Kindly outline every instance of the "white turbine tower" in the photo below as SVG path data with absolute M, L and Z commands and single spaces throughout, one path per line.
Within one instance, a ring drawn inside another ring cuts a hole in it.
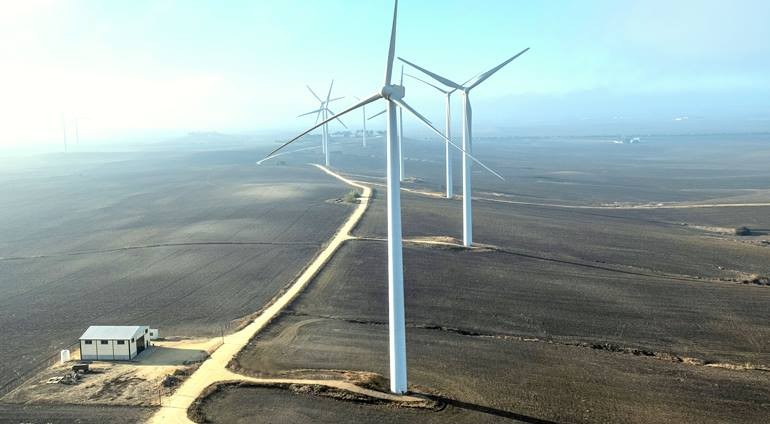
M 506 65 L 530 49 L 527 48 L 497 66 L 473 79 L 468 83 L 458 84 L 448 79 L 438 75 L 400 57 L 400 60 L 428 75 L 445 86 L 452 88 L 461 92 L 463 103 L 463 127 L 462 146 L 465 153 L 463 156 L 463 244 L 467 247 L 472 246 L 472 214 L 471 197 L 472 193 L 471 188 L 471 163 L 468 159 L 469 154 L 472 153 L 472 110 L 469 97 L 470 91 L 483 82 Z
M 443 138 L 443 134 L 415 110 L 404 101 L 405 90 L 403 86 L 392 84 L 392 71 L 395 54 L 398 0 L 395 0 L 394 10 L 384 84 L 378 91 L 367 98 L 301 133 L 270 153 L 263 161 L 272 157 L 279 151 L 300 138 L 336 118 L 380 99 L 387 101 L 388 124 L 387 129 L 387 184 L 386 188 L 387 198 L 387 220 L 388 238 L 387 242 L 388 262 L 389 328 L 390 386 L 392 393 L 403 394 L 407 389 L 407 379 L 405 333 L 402 242 L 402 236 L 400 202 L 400 162 L 396 155 L 398 151 L 397 120 L 396 107 L 405 109 L 437 134 Z M 470 158 L 502 179 L 499 175 L 469 155 Z M 458 146 L 451 144 L 461 150 Z
M 402 108 L 399 108 L 398 121 L 398 153 L 399 161 L 400 177 L 400 181 L 403 182 L 405 178 L 404 162 L 403 143 L 403 112 Z M 403 87 L 404 69 L 403 64 L 401 69 L 400 84 Z
M 458 89 L 447 90 L 410 74 L 405 74 L 409 77 L 419 81 L 439 91 L 445 95 L 445 131 L 444 136 L 451 141 L 451 94 Z M 452 151 L 449 142 L 445 142 L 445 159 L 446 189 L 446 197 L 451 199 L 454 195 L 453 190 Z
M 331 102 L 341 99 L 345 97 L 339 97 L 332 99 L 330 98 L 334 82 L 332 79 L 327 95 L 326 100 L 322 100 L 312 89 L 309 85 L 305 85 L 310 92 L 319 102 L 319 108 L 315 110 L 299 115 L 298 117 L 308 116 L 306 115 L 316 114 L 316 124 L 323 116 L 323 120 L 327 119 L 329 114 L 334 115 L 334 112 L 330 110 L 328 106 Z M 322 151 L 325 156 L 325 165 L 330 167 L 330 156 L 328 143 L 329 139 L 328 125 L 323 125 L 322 132 Z M 341 120 L 337 119 L 340 124 L 347 129 L 347 127 Z
M 63 113 L 62 112 L 61 117 L 62 130 L 63 140 L 64 151 L 65 153 L 68 151 L 67 138 L 67 134 L 66 121 Z
M 363 126 L 362 135 L 362 147 L 366 148 L 367 146 L 367 132 L 366 123 L 367 119 L 366 114 L 366 105 L 362 106 L 362 128 Z M 361 101 L 361 100 L 358 96 L 353 96 L 357 101 Z

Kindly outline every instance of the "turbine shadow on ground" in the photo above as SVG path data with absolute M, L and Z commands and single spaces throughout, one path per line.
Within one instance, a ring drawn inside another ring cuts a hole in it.
M 419 393 L 422 396 L 439 403 L 452 406 L 458 408 L 486 414 L 493 415 L 498 417 L 511 419 L 530 424 L 559 424 L 556 422 L 537 418 L 513 412 L 458 400 L 439 395 Z

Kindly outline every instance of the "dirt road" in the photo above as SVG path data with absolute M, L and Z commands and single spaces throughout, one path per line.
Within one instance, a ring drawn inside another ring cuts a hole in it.
M 343 381 L 319 380 L 260 379 L 243 376 L 228 370 L 227 366 L 231 359 L 247 345 L 249 341 L 294 299 L 326 264 L 343 243 L 352 238 L 351 231 L 357 224 L 368 207 L 372 191 L 370 187 L 352 181 L 320 165 L 315 165 L 319 169 L 351 186 L 363 190 L 358 205 L 348 219 L 330 241 L 305 269 L 290 287 L 250 324 L 241 330 L 225 337 L 224 344 L 212 354 L 210 358 L 168 398 L 164 399 L 162 406 L 148 422 L 153 423 L 190 423 L 187 414 L 187 410 L 206 388 L 217 382 L 232 381 L 243 381 L 266 384 L 287 383 L 322 385 L 350 391 L 387 400 L 395 400 L 395 396 L 362 388 Z M 399 396 L 398 401 L 421 401 L 421 399 Z

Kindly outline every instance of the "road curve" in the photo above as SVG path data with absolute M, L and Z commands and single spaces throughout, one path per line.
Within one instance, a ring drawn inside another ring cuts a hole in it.
M 363 192 L 356 208 L 328 243 L 309 264 L 289 288 L 246 327 L 235 333 L 224 337 L 224 344 L 220 347 L 169 397 L 162 400 L 162 407 L 150 418 L 149 423 L 192 423 L 187 416 L 188 409 L 207 387 L 217 382 L 230 381 L 244 381 L 267 384 L 275 382 L 307 384 L 318 384 L 360 392 L 365 389 L 355 387 L 351 384 L 340 381 L 283 380 L 259 379 L 240 375 L 228 370 L 227 366 L 233 357 L 239 353 L 257 333 L 261 330 L 295 298 L 327 263 L 344 242 L 352 238 L 350 233 L 360 220 L 369 205 L 372 189 L 365 185 L 354 182 L 320 165 L 312 164 L 319 169 L 351 186 L 361 189 Z M 386 399 L 393 395 L 367 390 L 365 394 Z

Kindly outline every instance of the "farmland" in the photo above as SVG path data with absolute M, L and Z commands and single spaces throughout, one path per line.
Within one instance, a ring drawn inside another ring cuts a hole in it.
M 407 243 L 404 254 L 408 357 L 411 389 L 441 399 L 448 408 L 428 418 L 441 420 L 441 413 L 458 413 L 451 418 L 460 422 L 493 422 L 502 418 L 530 422 L 759 422 L 769 416 L 770 325 L 767 320 L 770 286 L 743 283 L 745 276 L 769 274 L 770 250 L 751 238 L 742 238 L 721 230 L 745 224 L 761 230 L 770 228 L 767 206 L 683 208 L 616 208 L 603 205 L 619 197 L 595 187 L 594 198 L 579 199 L 572 190 L 549 194 L 550 188 L 530 194 L 530 203 L 555 203 L 559 206 L 499 202 L 499 195 L 475 201 L 475 240 L 481 247 L 470 251 L 447 246 Z M 349 241 L 292 306 L 233 361 L 232 369 L 259 377 L 302 377 L 340 376 L 341 370 L 376 372 L 387 378 L 387 303 L 384 198 L 381 189 L 354 234 L 362 239 Z M 309 416 L 319 420 L 353 416 L 360 422 L 382 421 L 378 407 L 345 406 L 328 399 L 310 399 L 281 388 L 232 388 L 216 393 L 202 405 L 202 414 L 213 422 L 232 422 L 250 413 L 272 413 L 279 417 Z M 402 192 L 404 238 L 461 237 L 459 202 Z M 671 190 L 653 188 L 674 174 L 648 174 L 649 192 L 638 183 L 616 188 L 631 205 L 663 201 L 680 205 L 734 203 L 737 199 L 726 194 L 723 180 L 718 188 L 691 191 L 682 187 L 714 183 L 690 175 Z M 769 186 L 767 173 L 749 162 L 740 172 L 745 183 L 758 188 Z M 354 178 L 379 183 L 379 176 L 353 166 L 352 153 L 341 155 Z M 426 177 L 405 187 L 440 191 Z M 750 202 L 768 202 L 760 190 L 751 190 Z M 660 167 L 633 159 L 628 167 Z M 478 192 L 500 192 L 481 181 Z M 218 414 L 234 404 L 255 406 Z M 509 187 L 502 200 L 517 198 Z M 328 416 L 309 411 L 323 407 Z M 610 173 L 603 181 L 620 180 Z M 393 413 L 391 420 L 409 420 Z
M 63 347 L 71 345 L 89 324 L 148 324 L 160 328 L 163 335 L 212 336 L 236 328 L 239 319 L 260 309 L 301 270 L 349 213 L 348 205 L 328 201 L 342 196 L 345 191 L 339 183 L 308 167 L 255 167 L 253 159 L 259 152 L 192 152 L 100 153 L 30 159 L 31 163 L 4 168 L 0 178 L 0 325 L 9 330 L 0 346 L 0 386 L 8 390 Z
M 626 275 L 492 252 L 473 252 L 411 246 L 405 259 L 408 356 L 413 384 L 434 389 L 462 403 L 554 421 L 631 421 L 638 411 L 637 422 L 664 422 L 668 420 L 719 422 L 761 417 L 766 414 L 769 379 L 766 372 L 715 368 L 704 364 L 769 364 L 768 329 L 764 307 L 770 299 L 767 288 L 674 281 L 669 279 Z M 387 297 L 384 276 L 384 247 L 381 242 L 350 242 L 290 311 L 237 358 L 235 367 L 261 376 L 323 374 L 327 370 L 344 369 L 372 371 L 387 375 Z M 585 406 L 591 413 L 586 415 L 579 405 Z
M 770 325 L 767 320 L 770 287 L 748 280 L 770 274 L 770 247 L 765 244 L 770 226 L 770 173 L 762 164 L 764 139 L 742 138 L 736 144 L 756 154 L 735 159 L 717 141 L 686 138 L 652 139 L 648 145 L 613 145 L 583 138 L 492 140 L 479 142 L 479 156 L 507 176 L 504 183 L 475 170 L 474 250 L 450 245 L 461 236 L 460 201 L 442 199 L 440 144 L 415 141 L 406 148 L 408 177 L 402 196 L 407 331 L 410 389 L 438 402 L 439 409 L 410 409 L 374 402 L 346 402 L 278 385 L 229 385 L 202 399 L 192 415 L 201 420 L 226 423 L 269 415 L 274 422 L 312 421 L 405 422 L 751 422 L 770 416 Z M 149 323 L 167 334 L 211 337 L 230 330 L 260 309 L 297 275 L 352 211 L 350 204 L 340 200 L 350 188 L 305 163 L 319 159 L 316 151 L 303 151 L 255 168 L 255 151 L 210 151 L 206 152 L 95 154 L 41 161 L 32 171 L 11 167 L 0 175 L 4 218 L 0 241 L 0 324 L 14 329 L 0 349 L 8 388 L 16 383 L 14 371 L 39 362 L 76 339 L 86 324 Z M 292 303 L 230 363 L 231 370 L 254 377 L 325 379 L 372 372 L 384 376 L 375 383 L 384 391 L 388 374 L 387 337 L 386 231 L 381 139 L 364 150 L 353 139 L 335 143 L 331 163 L 349 178 L 373 184 L 376 192 L 351 236 Z M 751 236 L 736 236 L 733 230 L 743 225 L 754 230 Z M 4 404 L 0 412 L 10 416 L 22 406 Z M 97 418 L 111 410 L 83 409 Z M 47 413 L 44 408 L 22 413 L 31 417 Z M 548 142 L 558 147 L 546 156 Z

